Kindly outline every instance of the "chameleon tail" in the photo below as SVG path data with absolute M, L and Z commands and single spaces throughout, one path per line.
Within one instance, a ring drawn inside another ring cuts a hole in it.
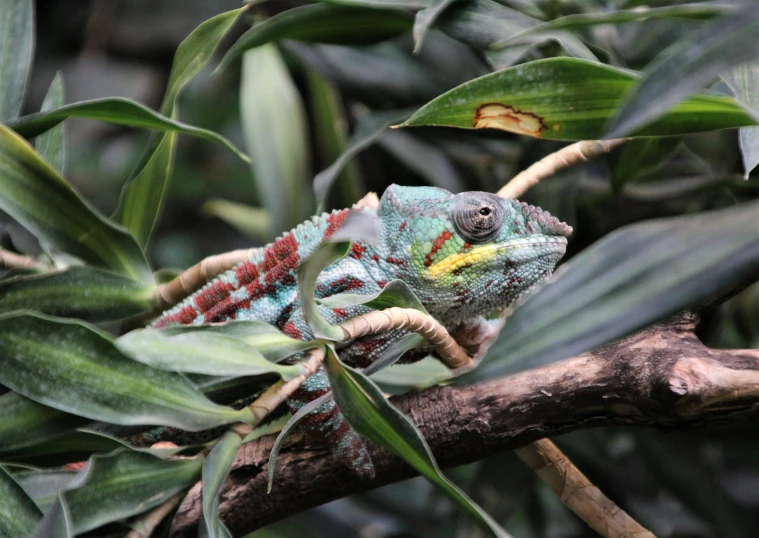
M 334 454 L 354 473 L 363 479 L 368 480 L 374 478 L 375 474 L 374 468 L 366 446 L 362 438 L 352 429 L 334 401 L 330 400 L 316 408 L 303 419 L 309 434 L 328 445 Z M 308 403 L 325 394 L 330 390 L 326 373 L 322 367 L 317 372 L 306 380 L 301 387 L 286 401 L 293 413 Z

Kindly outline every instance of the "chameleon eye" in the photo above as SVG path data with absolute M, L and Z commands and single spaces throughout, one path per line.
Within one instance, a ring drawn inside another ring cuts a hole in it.
M 453 215 L 454 223 L 459 233 L 467 242 L 474 243 L 486 242 L 496 236 L 500 231 L 503 221 L 503 213 L 497 196 L 484 192 L 471 192 L 459 195 L 459 199 L 454 206 Z

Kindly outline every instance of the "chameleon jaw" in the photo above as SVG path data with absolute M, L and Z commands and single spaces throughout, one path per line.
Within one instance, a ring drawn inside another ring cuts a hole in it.
M 473 265 L 494 260 L 498 255 L 504 255 L 510 251 L 519 251 L 523 256 L 525 247 L 549 247 L 547 248 L 534 249 L 534 256 L 525 257 L 519 261 L 528 261 L 548 254 L 566 250 L 567 238 L 563 236 L 540 236 L 516 238 L 505 242 L 477 246 L 467 252 L 452 254 L 428 267 L 428 273 L 433 277 L 445 272 L 450 272 L 468 265 Z

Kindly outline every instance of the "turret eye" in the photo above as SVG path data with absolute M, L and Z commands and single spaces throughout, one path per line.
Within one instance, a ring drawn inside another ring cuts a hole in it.
M 459 233 L 468 243 L 480 243 L 488 241 L 498 234 L 503 222 L 503 214 L 498 197 L 492 194 L 483 192 L 472 192 L 459 195 L 459 199 L 456 203 L 453 214 L 454 222 Z

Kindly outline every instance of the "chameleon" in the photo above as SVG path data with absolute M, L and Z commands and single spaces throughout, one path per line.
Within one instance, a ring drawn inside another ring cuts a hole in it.
M 374 295 L 393 279 L 404 280 L 428 311 L 450 331 L 477 318 L 510 305 L 535 284 L 548 277 L 564 254 L 572 228 L 540 208 L 485 192 L 452 193 L 436 187 L 389 186 L 376 206 L 338 210 L 316 216 L 275 240 L 232 269 L 228 270 L 155 320 L 150 327 L 215 323 L 233 320 L 257 320 L 271 324 L 290 337 L 303 340 L 313 339 L 298 296 L 296 276 L 299 265 L 340 228 L 352 210 L 375 212 L 379 222 L 378 239 L 374 244 L 354 240 L 347 256 L 327 267 L 318 277 L 315 293 L 317 300 L 343 293 Z M 373 479 L 374 469 L 364 440 L 350 426 L 333 399 L 311 411 L 303 420 L 310 435 L 328 446 L 348 468 L 363 479 Z M 338 349 L 341 359 L 352 367 L 365 368 L 380 356 L 383 350 L 405 334 L 401 329 L 350 341 Z M 321 368 L 297 389 L 286 402 L 292 413 L 330 391 L 327 373 Z M 320 305 L 320 313 L 333 324 L 371 310 L 362 304 L 338 309 Z

